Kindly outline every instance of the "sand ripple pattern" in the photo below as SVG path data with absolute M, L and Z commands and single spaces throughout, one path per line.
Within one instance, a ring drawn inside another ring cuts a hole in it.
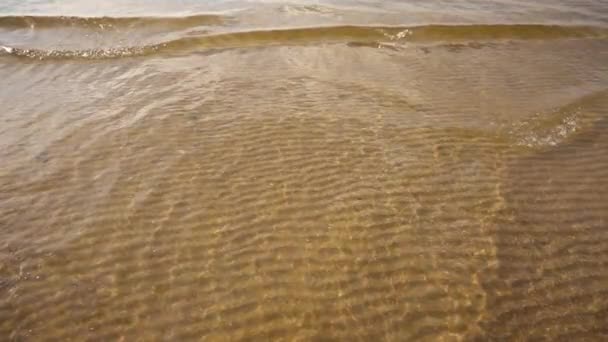
M 427 35 L 442 42 L 398 50 L 349 46 L 345 43 L 392 32 L 365 28 L 298 30 L 307 44 L 274 44 L 222 50 L 214 54 L 184 53 L 168 58 L 103 59 L 91 64 L 75 59 L 0 63 L 0 79 L 12 85 L 0 92 L 0 266 L 0 340 L 295 340 L 604 340 L 608 315 L 608 236 L 605 228 L 608 210 L 608 68 L 606 39 L 542 39 L 515 39 L 518 33 L 470 33 L 466 27 L 454 40 L 428 28 Z M 236 33 L 234 45 L 243 46 L 242 41 L 279 41 L 294 38 L 292 33 Z M 505 37 L 480 47 L 465 41 L 476 34 L 480 37 Z M 324 44 L 326 37 L 338 38 L 344 43 Z

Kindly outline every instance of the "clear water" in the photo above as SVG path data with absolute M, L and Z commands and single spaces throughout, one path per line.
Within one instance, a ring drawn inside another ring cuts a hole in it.
M 608 317 L 608 4 L 604 1 L 151 1 L 2 1 L 0 9 L 0 341 L 69 340 L 430 340 L 607 340 Z

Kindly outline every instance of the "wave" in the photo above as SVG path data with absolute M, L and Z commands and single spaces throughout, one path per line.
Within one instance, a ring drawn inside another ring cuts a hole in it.
M 556 147 L 577 137 L 583 132 L 588 136 L 592 135 L 590 131 L 598 131 L 602 128 L 594 128 L 602 119 L 600 113 L 608 107 L 608 89 L 603 89 L 583 96 L 574 101 L 545 113 L 537 113 L 524 121 L 516 123 L 507 134 L 513 137 L 518 145 L 536 149 Z
M 169 41 L 142 46 L 122 47 L 104 49 L 58 50 L 28 49 L 0 45 L 0 54 L 15 57 L 43 59 L 103 59 L 142 56 L 159 53 L 187 52 L 208 49 L 219 49 L 285 45 L 297 45 L 319 43 L 345 43 L 351 46 L 372 46 L 376 43 L 382 44 L 387 42 L 403 44 L 412 43 L 471 42 L 480 41 L 517 40 L 532 40 L 608 38 L 608 29 L 599 27 L 575 26 L 523 25 L 427 25 L 410 27 L 352 26 L 340 26 L 244 31 L 184 37 Z
M 5 46 L 0 46 L 0 56 L 7 55 L 13 57 L 43 60 L 72 59 L 88 59 L 92 60 L 107 59 L 112 59 L 126 57 L 144 56 L 155 52 L 159 50 L 160 46 L 152 45 L 140 47 L 123 47 L 103 49 L 62 50 L 27 49 L 17 48 Z
M 0 28 L 11 29 L 26 29 L 35 28 L 46 29 L 72 27 L 91 29 L 126 28 L 158 26 L 173 28 L 187 28 L 205 25 L 221 25 L 229 21 L 231 18 L 220 15 L 205 14 L 207 15 L 198 15 L 178 17 L 86 17 L 64 16 L 4 16 L 0 17 Z

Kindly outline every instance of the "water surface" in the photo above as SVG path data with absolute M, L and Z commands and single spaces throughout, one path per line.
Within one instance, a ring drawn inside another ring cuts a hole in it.
M 608 338 L 608 5 L 603 1 L 369 1 L 172 1 L 166 0 L 92 1 L 8 1 L 0 6 L 0 340 L 378 340 L 571 340 L 600 341 Z

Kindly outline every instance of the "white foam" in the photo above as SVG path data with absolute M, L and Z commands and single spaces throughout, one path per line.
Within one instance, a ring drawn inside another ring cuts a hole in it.
M 10 47 L 0 45 L 0 49 L 5 51 L 6 52 L 10 54 L 13 53 L 14 49 Z

